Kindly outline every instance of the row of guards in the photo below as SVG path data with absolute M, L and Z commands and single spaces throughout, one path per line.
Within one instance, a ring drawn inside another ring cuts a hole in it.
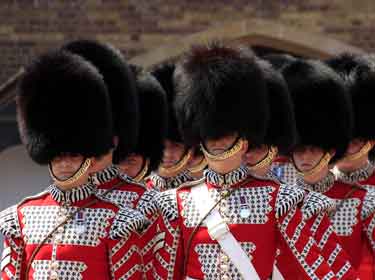
M 375 131 L 372 121 L 375 104 L 375 58 L 371 55 L 339 55 L 327 61 L 308 60 L 277 53 L 258 58 L 249 48 L 229 47 L 217 42 L 193 47 L 173 63 L 164 63 L 148 69 L 128 64 L 116 47 L 96 41 L 81 40 L 71 42 L 36 58 L 27 66 L 19 82 L 16 97 L 18 126 L 22 140 L 32 160 L 38 164 L 48 166 L 52 182 L 44 191 L 0 212 L 0 231 L 6 238 L 1 260 L 2 280 L 96 280 L 133 279 L 198 280 L 365 279 L 375 279 L 375 166 L 372 162 Z

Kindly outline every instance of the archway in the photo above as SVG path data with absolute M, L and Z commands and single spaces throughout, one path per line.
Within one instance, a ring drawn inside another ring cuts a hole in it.
M 191 45 L 205 43 L 214 40 L 219 40 L 231 45 L 235 45 L 240 44 L 249 46 L 265 48 L 277 51 L 285 52 L 304 57 L 324 59 L 343 52 L 362 53 L 362 50 L 358 48 L 334 39 L 329 38 L 324 35 L 306 32 L 285 26 L 269 21 L 258 19 L 250 19 L 225 24 L 194 34 L 187 36 L 174 44 L 164 45 L 148 52 L 135 57 L 129 61 L 132 63 L 137 64 L 147 68 L 167 60 L 173 59 L 179 56 L 188 49 Z

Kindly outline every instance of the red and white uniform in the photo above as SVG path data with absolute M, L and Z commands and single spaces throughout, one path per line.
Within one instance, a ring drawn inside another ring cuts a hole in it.
M 336 201 L 336 210 L 330 216 L 331 221 L 345 251 L 349 253 L 351 262 L 354 268 L 358 270 L 362 259 L 362 248 L 367 241 L 375 250 L 375 193 L 367 190 L 363 188 L 339 181 L 335 181 L 335 176 L 330 172 L 327 177 L 317 184 L 310 185 L 298 179 L 299 184 L 318 192 L 322 193 Z
M 146 183 L 147 187 L 151 189 L 155 189 L 159 192 L 177 188 L 179 187 L 183 184 L 187 182 L 194 181 L 194 179 L 190 174 L 188 170 L 186 170 L 173 177 L 164 178 L 156 173 L 153 173 L 147 178 Z
M 147 190 L 145 186 L 134 181 L 130 177 L 125 174 L 120 172 L 118 168 L 114 166 L 110 166 L 102 171 L 95 173 L 91 178 L 91 179 L 97 187 L 98 193 L 103 195 L 106 191 L 116 185 L 118 186 L 108 194 L 105 197 L 117 205 L 128 207 L 137 210 L 147 217 L 149 225 L 144 229 L 140 235 L 141 242 L 138 245 L 138 249 L 142 257 L 144 264 L 143 271 L 145 275 L 146 279 L 153 279 L 152 273 L 153 269 L 152 265 L 153 255 L 153 249 L 157 241 L 161 237 L 157 235 L 156 221 L 159 215 L 153 199 L 159 193 L 154 189 Z
M 232 192 L 229 196 L 221 200 L 216 209 L 228 225 L 230 231 L 245 252 L 252 263 L 260 279 L 271 279 L 278 248 L 282 245 L 289 250 L 288 266 L 298 267 L 298 275 L 285 275 L 285 279 L 336 279 L 334 274 L 322 256 L 313 238 L 308 230 L 304 225 L 303 215 L 296 205 L 303 200 L 305 194 L 303 190 L 278 184 L 269 180 L 259 180 L 249 176 L 246 168 L 242 167 L 225 175 L 218 174 L 209 169 L 205 171 L 205 177 L 201 180 L 185 184 L 179 188 L 161 193 L 157 200 L 158 206 L 163 215 L 160 220 L 160 231 L 166 233 L 165 238 L 155 249 L 155 279 L 162 279 L 234 279 L 243 279 L 239 272 L 217 241 L 211 239 L 204 222 L 202 226 L 198 225 L 203 216 L 198 210 L 199 206 L 193 194 L 195 188 L 204 184 L 212 200 L 218 201 L 224 192 Z M 191 240 L 191 246 L 187 248 L 189 239 L 193 231 L 198 226 L 198 229 Z M 182 270 L 185 260 L 187 264 L 185 274 Z
M 353 172 L 345 173 L 335 170 L 335 174 L 339 180 L 349 184 L 359 184 L 368 189 L 375 191 L 375 168 L 374 164 L 369 162 L 366 166 Z M 362 260 L 360 266 L 358 270 L 360 275 L 360 279 L 371 280 L 375 279 L 375 266 L 374 249 L 367 238 L 362 247 Z
M 0 213 L 0 232 L 6 236 L 1 268 L 3 280 L 14 280 L 25 279 L 25 271 L 31 255 L 47 234 L 59 223 L 78 208 L 93 200 L 98 199 L 94 204 L 81 210 L 68 222 L 57 230 L 50 239 L 46 241 L 37 254 L 32 264 L 28 279 L 67 279 L 71 280 L 80 279 L 142 279 L 142 259 L 137 250 L 139 240 L 137 231 L 142 229 L 146 220 L 144 216 L 137 211 L 127 208 L 121 208 L 95 194 L 96 190 L 94 185 L 88 184 L 65 192 L 53 185 L 43 192 L 33 197 L 28 198 L 19 204 L 9 208 Z
M 336 204 L 335 201 L 322 194 L 313 191 L 305 190 L 305 197 L 299 206 L 302 212 L 305 225 L 310 231 L 325 260 L 329 265 L 337 278 L 338 279 L 358 279 L 358 274 L 352 266 L 349 260 L 349 256 L 341 246 L 339 237 L 335 233 L 334 228 L 330 221 L 328 214 L 334 209 Z M 292 275 L 298 273 L 298 271 L 295 266 L 288 265 L 290 250 L 287 248 L 280 247 L 279 250 L 276 262 L 282 275 Z M 277 177 L 272 172 L 268 172 L 266 179 L 267 178 L 277 182 Z
M 296 182 L 297 177 L 298 179 L 298 173 L 293 163 L 289 158 L 285 157 L 278 157 L 272 162 L 271 167 L 272 172 L 276 175 L 280 182 L 281 182 L 285 183 L 289 185 L 294 185 Z

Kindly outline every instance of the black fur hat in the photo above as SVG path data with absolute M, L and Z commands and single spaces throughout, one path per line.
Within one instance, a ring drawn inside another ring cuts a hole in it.
M 16 99 L 18 123 L 21 137 L 31 158 L 39 164 L 47 164 L 53 159 L 63 153 L 79 154 L 88 157 L 98 157 L 107 153 L 113 146 L 112 136 L 113 132 L 110 105 L 106 86 L 102 76 L 92 64 L 81 57 L 64 51 L 57 51 L 43 55 L 36 59 L 27 67 L 24 75 L 21 79 Z
M 262 58 L 267 61 L 278 71 L 280 71 L 285 67 L 298 59 L 293 56 L 288 54 L 282 53 L 269 53 L 271 54 L 264 55 Z
M 179 123 L 185 142 L 194 146 L 205 140 L 219 138 L 230 134 L 237 133 L 254 144 L 259 144 L 263 143 L 268 121 L 268 111 L 266 87 L 262 71 L 256 62 L 255 57 L 246 50 L 238 49 L 212 44 L 207 46 L 197 46 L 192 48 L 178 64 L 175 71 L 176 95 L 175 106 Z
M 372 123 L 373 119 L 373 112 L 375 105 L 375 64 L 368 60 L 366 64 L 363 63 L 357 66 L 352 72 L 350 76 L 352 81 L 350 91 L 354 114 L 354 131 L 353 138 L 361 138 L 367 140 L 375 140 L 375 128 Z
M 157 169 L 161 161 L 163 155 L 164 145 L 167 129 L 167 100 L 165 92 L 157 80 L 149 72 L 143 72 L 140 68 L 131 66 L 136 77 L 136 84 L 139 102 L 140 116 L 140 120 L 139 139 L 135 151 L 136 154 L 140 154 L 145 158 L 150 160 L 150 165 L 149 167 L 150 171 Z
M 334 70 L 343 78 L 346 79 L 344 80 L 349 79 L 350 74 L 355 68 L 356 67 L 361 64 L 366 64 L 365 59 L 360 55 L 349 53 L 344 53 L 331 58 L 330 58 L 325 61 L 327 65 L 328 65 Z
M 321 62 L 309 60 L 298 60 L 283 69 L 283 74 L 289 88 L 294 104 L 296 122 L 298 138 L 297 145 L 302 146 L 317 146 L 328 152 L 332 149 L 336 149 L 336 153 L 332 161 L 333 162 L 341 158 L 344 154 L 352 136 L 353 122 L 353 114 L 350 100 L 344 80 L 330 68 Z
M 135 148 L 138 137 L 139 118 L 138 103 L 135 86 L 134 76 L 120 52 L 112 46 L 95 41 L 85 40 L 78 40 L 66 44 L 63 49 L 79 55 L 91 62 L 99 71 L 103 76 L 108 89 L 111 102 L 114 125 L 114 135 L 119 136 L 119 141 L 114 153 L 114 163 L 117 163 L 127 157 Z
M 183 141 L 179 127 L 177 122 L 176 115 L 173 105 L 175 100 L 176 94 L 173 82 L 173 77 L 175 69 L 175 64 L 171 62 L 166 62 L 156 66 L 151 70 L 151 74 L 155 77 L 163 88 L 165 92 L 167 97 L 168 107 L 168 126 L 166 138 L 174 142 L 178 142 L 182 143 Z
M 270 118 L 265 139 L 265 144 L 276 146 L 278 147 L 280 152 L 284 154 L 288 152 L 293 146 L 296 140 L 296 128 L 293 104 L 286 82 L 281 74 L 273 68 L 271 64 L 264 60 L 259 59 L 258 62 L 263 72 L 267 87 L 268 98 L 270 114 Z

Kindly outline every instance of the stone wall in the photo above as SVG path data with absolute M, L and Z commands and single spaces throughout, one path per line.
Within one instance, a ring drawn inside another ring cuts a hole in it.
M 94 38 L 110 42 L 121 49 L 128 58 L 164 44 L 172 43 L 182 39 L 185 35 L 204 30 L 224 23 L 230 20 L 240 20 L 246 18 L 258 18 L 272 21 L 284 26 L 288 26 L 310 32 L 319 33 L 331 38 L 337 39 L 369 51 L 375 50 L 375 1 L 371 0 L 246 0 L 0 0 L 0 83 L 4 81 L 31 57 L 50 48 L 57 46 L 68 40 L 78 38 Z

